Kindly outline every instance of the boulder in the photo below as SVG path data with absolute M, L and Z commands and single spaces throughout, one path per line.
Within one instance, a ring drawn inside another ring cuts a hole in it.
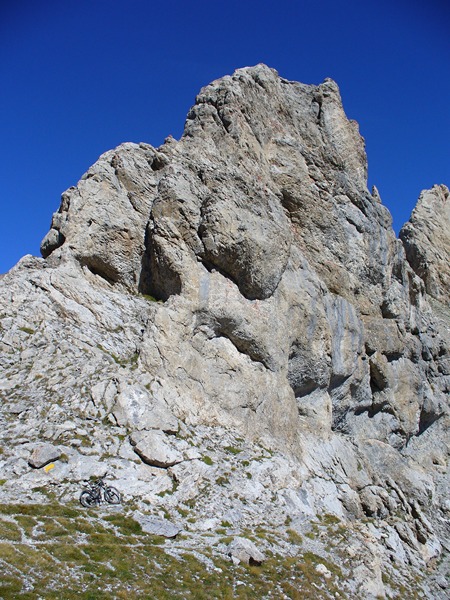
M 39 469 L 43 467 L 51 462 L 59 459 L 61 455 L 61 452 L 59 448 L 47 443 L 43 443 L 37 445 L 33 450 L 28 460 L 28 464 L 33 468 Z
M 227 548 L 227 555 L 231 557 L 234 561 L 241 562 L 252 565 L 260 565 L 265 560 L 265 556 L 257 548 L 254 543 L 247 539 L 242 537 L 235 537 L 230 543 Z
M 166 519 L 162 520 L 149 515 L 145 515 L 136 511 L 133 514 L 133 519 L 140 524 L 143 532 L 167 538 L 174 538 L 183 530 Z
M 183 454 L 176 449 L 170 442 L 170 438 L 161 431 L 153 430 L 147 432 L 137 433 L 133 433 L 130 437 L 131 444 L 134 446 L 134 450 L 144 462 L 150 465 L 158 467 L 167 468 L 183 461 L 184 459 Z

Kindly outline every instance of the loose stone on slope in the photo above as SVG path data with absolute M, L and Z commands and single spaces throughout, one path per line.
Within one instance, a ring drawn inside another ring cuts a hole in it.
M 38 444 L 33 451 L 28 460 L 28 464 L 32 467 L 38 469 L 43 467 L 55 460 L 59 459 L 61 455 L 61 451 L 56 447 L 50 444 Z

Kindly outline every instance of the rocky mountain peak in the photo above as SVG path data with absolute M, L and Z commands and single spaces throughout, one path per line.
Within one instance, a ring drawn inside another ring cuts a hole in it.
M 363 142 L 356 123 L 348 120 L 344 113 L 337 85 L 329 79 L 319 86 L 309 86 L 286 80 L 264 65 L 242 69 L 203 88 L 188 116 L 183 137 L 178 143 L 171 139 L 157 150 L 147 145 L 124 145 L 106 154 L 87 173 L 77 187 L 67 191 L 42 246 L 43 257 L 60 248 L 51 260 L 72 256 L 80 263 L 114 283 L 121 283 L 129 289 L 152 292 L 157 297 L 166 298 L 191 278 L 192 264 L 186 264 L 187 274 L 167 270 L 169 248 L 163 229 L 175 226 L 185 245 L 206 264 L 216 266 L 238 283 L 241 292 L 250 299 L 264 299 L 272 294 L 286 266 L 294 227 L 296 231 L 296 242 L 324 280 L 339 293 L 365 306 L 366 313 L 377 309 L 372 296 L 378 297 L 378 310 L 384 301 L 380 284 L 386 279 L 386 257 L 395 251 L 388 210 L 373 200 L 366 187 L 367 168 Z M 240 224 L 238 237 L 217 230 L 218 222 L 226 219 Z M 360 292 L 359 281 L 363 278 L 371 286 L 369 303 Z M 355 238 L 354 259 L 345 265 L 348 250 Z M 97 201 L 100 185 L 108 200 L 108 207 Z M 384 235 L 372 236 L 373 225 L 377 223 Z M 173 225 L 164 221 L 169 214 Z M 338 217 L 345 210 L 345 220 Z
M 421 194 L 409 221 L 403 227 L 400 232 L 400 237 L 405 247 L 407 259 L 413 269 L 424 281 L 427 292 L 433 297 L 447 304 L 450 304 L 450 266 L 449 262 L 450 250 L 450 191 L 445 185 L 436 185 L 430 190 L 424 190 Z
M 67 457 L 66 463 L 57 460 L 52 476 L 63 500 L 73 500 L 80 480 L 109 471 L 125 498 L 137 500 L 143 513 L 164 509 L 174 517 L 189 504 L 197 514 L 184 524 L 200 547 L 204 542 L 202 535 L 220 514 L 236 534 L 263 522 L 286 535 L 286 522 L 302 535 L 321 514 L 342 520 L 357 549 L 343 579 L 353 597 L 370 598 L 389 593 L 381 577 L 382 571 L 410 586 L 416 573 L 445 555 L 448 523 L 450 344 L 448 324 L 448 189 L 440 185 L 423 194 L 399 241 L 391 228 L 391 218 L 376 189 L 368 192 L 366 155 L 357 124 L 346 118 L 337 85 L 329 79 L 317 86 L 288 81 L 264 65 L 241 69 L 202 88 L 188 114 L 182 139 L 168 138 L 162 146 L 126 143 L 102 155 L 75 186 L 65 192 L 42 245 L 43 260 L 27 256 L 1 280 L 1 377 L 4 453 L 0 461 L 9 485 L 0 488 L 4 498 L 15 498 L 25 490 L 32 502 L 48 474 L 28 462 L 39 443 Z M 438 594 L 435 574 L 423 583 L 424 594 Z M 283 542 L 275 551 L 289 553 L 293 547 Z M 314 552 L 329 552 L 317 542 Z

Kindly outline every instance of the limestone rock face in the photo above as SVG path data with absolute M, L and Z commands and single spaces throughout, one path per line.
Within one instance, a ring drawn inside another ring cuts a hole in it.
M 445 185 L 436 185 L 430 190 L 423 191 L 412 214 L 410 219 L 403 227 L 400 232 L 400 237 L 404 245 L 408 261 L 415 272 L 421 277 L 425 284 L 426 290 L 431 296 L 445 303 L 450 305 L 450 265 L 449 261 L 450 249 L 450 191 Z
M 352 543 L 351 596 L 370 597 L 383 594 L 382 571 L 395 560 L 404 580 L 444 552 L 448 531 L 450 343 L 448 321 L 448 189 L 440 185 L 423 194 L 399 241 L 391 228 L 391 218 L 376 192 L 367 191 L 365 146 L 355 122 L 346 119 L 337 85 L 329 79 L 316 86 L 287 81 L 264 65 L 241 69 L 203 88 L 188 114 L 182 139 L 168 138 L 160 148 L 128 142 L 101 156 L 76 185 L 65 192 L 42 245 L 42 259 L 26 256 L 0 280 L 0 389 L 3 446 L 9 450 L 0 456 L 0 466 L 10 482 L 0 488 L 0 497 L 22 498 L 24 489 L 40 489 L 46 474 L 29 468 L 28 457 L 38 441 L 58 445 L 68 461 L 58 461 L 52 473 L 68 498 L 82 477 L 112 473 L 122 494 L 168 512 L 176 519 L 194 506 L 198 516 L 183 524 L 199 536 L 224 522 L 233 527 L 233 534 L 268 522 L 286 537 L 286 527 L 300 535 L 322 514 L 345 521 Z M 279 552 L 290 553 L 293 547 L 280 542 Z M 439 597 L 430 587 L 423 592 Z
M 156 185 L 151 166 L 156 156 L 154 150 L 148 145 L 124 144 L 116 150 L 105 153 L 99 160 L 82 178 L 76 187 L 72 187 L 63 194 L 59 210 L 53 215 L 51 229 L 42 242 L 41 253 L 45 258 L 50 257 L 52 264 L 69 257 L 75 258 L 80 265 L 111 283 L 120 283 L 132 292 L 139 288 L 142 256 L 144 251 L 146 224 Z

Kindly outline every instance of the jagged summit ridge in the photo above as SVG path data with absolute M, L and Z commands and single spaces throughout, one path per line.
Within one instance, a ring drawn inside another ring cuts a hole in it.
M 428 294 L 447 304 L 450 304 L 450 264 L 449 260 L 450 252 L 450 191 L 445 185 L 436 185 L 430 190 L 424 190 L 421 194 L 409 221 L 405 224 L 400 232 L 400 237 L 405 247 L 407 259 L 414 270 L 423 280 Z
M 377 533 L 371 553 L 360 552 L 361 577 L 353 583 L 361 598 L 383 593 L 381 563 L 398 558 L 401 577 L 441 555 L 448 530 L 448 394 L 450 386 L 449 334 L 443 298 L 449 282 L 444 268 L 446 230 L 433 221 L 433 238 L 441 245 L 433 251 L 415 232 L 424 221 L 419 203 L 412 233 L 404 234 L 423 252 L 431 252 L 442 278 L 431 307 L 426 292 L 432 293 L 426 276 L 392 230 L 391 217 L 376 193 L 367 191 L 367 162 L 357 124 L 346 119 L 337 85 L 329 79 L 317 86 L 287 81 L 264 65 L 241 69 L 202 88 L 188 115 L 181 140 L 170 138 L 160 147 L 127 143 L 102 155 L 76 185 L 65 192 L 42 246 L 43 259 L 26 257 L 0 282 L 2 367 L 5 373 L 0 382 L 4 414 L 21 414 L 5 421 L 4 440 L 20 440 L 25 464 L 15 472 L 13 452 L 2 463 L 11 480 L 10 491 L 41 485 L 43 475 L 26 466 L 27 454 L 41 439 L 62 447 L 70 462 L 60 472 L 61 489 L 70 497 L 77 481 L 108 466 L 122 492 L 171 509 L 194 498 L 203 520 L 231 510 L 238 510 L 240 527 L 266 521 L 281 527 L 288 514 L 301 532 L 316 514 L 331 513 L 349 523 L 369 516 Z M 260 445 L 278 452 L 247 478 L 241 468 L 227 473 L 228 489 L 209 488 L 228 463 L 220 439 L 254 450 Z M 209 472 L 201 458 L 209 438 L 214 447 L 216 467 Z M 442 185 L 428 193 L 448 207 L 447 195 Z M 178 489 L 164 501 L 158 494 L 176 479 Z M 89 461 L 79 439 L 90 440 Z
M 373 222 L 385 227 L 390 218 L 387 210 L 372 199 L 366 188 L 366 161 L 363 141 L 354 122 L 346 120 L 336 84 L 330 81 L 316 87 L 288 82 L 263 65 L 240 70 L 232 76 L 217 81 L 202 90 L 189 114 L 181 142 L 171 139 L 157 151 L 141 144 L 138 151 L 128 144 L 106 154 L 73 191 L 69 190 L 43 243 L 45 257 L 67 238 L 71 242 L 61 247 L 62 256 L 68 254 L 107 278 L 144 291 L 147 286 L 158 296 L 167 297 L 182 284 L 182 274 L 174 272 L 160 281 L 155 255 L 164 262 L 165 228 L 170 227 L 162 213 L 178 194 L 190 210 L 189 216 L 175 214 L 172 206 L 168 210 L 187 247 L 208 264 L 214 265 L 238 282 L 242 292 L 250 298 L 267 297 L 278 283 L 289 253 L 291 221 L 300 231 L 303 252 L 314 262 L 325 280 L 340 279 L 350 296 L 358 285 L 354 280 L 362 277 L 361 268 L 354 273 L 340 264 L 356 234 L 363 238 L 365 259 L 370 260 L 371 279 L 383 280 L 388 247 L 394 242 L 369 236 Z M 97 198 L 99 184 L 94 174 L 104 164 L 102 184 L 109 202 L 114 198 L 115 210 L 110 213 L 101 202 L 85 202 L 83 197 Z M 237 237 L 219 230 L 216 220 L 227 218 L 249 224 L 246 232 L 241 231 Z M 342 223 L 334 212 L 347 211 L 346 221 Z M 65 216 L 73 194 L 69 227 Z M 352 249 L 358 255 L 359 239 Z M 229 198 L 239 198 L 232 207 Z M 135 212 L 127 211 L 131 202 Z M 250 193 L 253 202 L 246 202 Z

